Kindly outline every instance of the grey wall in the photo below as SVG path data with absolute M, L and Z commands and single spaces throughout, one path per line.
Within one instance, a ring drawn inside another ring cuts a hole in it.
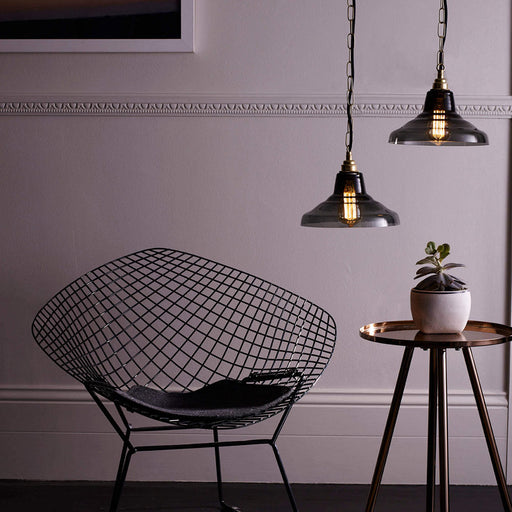
M 454 260 L 468 265 L 460 274 L 468 281 L 473 297 L 472 319 L 509 323 L 509 200 L 511 89 L 511 6 L 508 0 L 494 0 L 491 7 L 475 0 L 452 0 L 446 52 L 447 79 L 468 119 L 489 134 L 490 146 L 479 148 L 394 147 L 386 143 L 389 132 L 413 116 L 435 76 L 437 1 L 369 1 L 358 4 L 356 47 L 356 100 L 363 114 L 355 118 L 354 157 L 365 176 L 369 193 L 401 215 L 400 227 L 374 230 L 328 230 L 300 228 L 300 216 L 329 195 L 344 154 L 345 118 L 340 114 L 330 114 L 329 105 L 344 103 L 347 22 L 345 2 L 293 0 L 196 0 L 196 53 L 161 54 L 0 54 L 0 241 L 0 478 L 71 479 L 113 479 L 120 447 L 110 428 L 80 389 L 44 356 L 30 337 L 30 322 L 41 304 L 72 279 L 107 260 L 148 246 L 166 246 L 196 253 L 241 268 L 293 290 L 319 303 L 333 314 L 340 330 L 336 353 L 323 378 L 292 414 L 280 445 L 292 482 L 369 482 L 402 349 L 375 345 L 358 338 L 358 327 L 372 321 L 409 319 L 408 295 L 417 262 L 428 239 L 452 244 Z M 492 484 L 492 473 L 460 354 L 449 356 L 452 482 Z M 416 354 L 385 478 L 386 482 L 423 483 L 426 448 L 426 354 Z M 503 458 L 507 458 L 509 348 L 479 348 L 475 353 Z M 215 474 L 209 453 L 139 455 L 128 477 L 135 479 L 212 480 Z M 234 450 L 226 450 L 226 480 L 279 481 L 270 453 L 258 452 L 249 467 Z M 205 439 L 202 433 L 174 436 L 184 440 Z M 271 428 L 262 423 L 255 431 L 267 432 Z

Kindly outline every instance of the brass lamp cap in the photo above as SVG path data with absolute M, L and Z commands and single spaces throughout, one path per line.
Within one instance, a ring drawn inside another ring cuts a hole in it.
M 346 158 L 341 167 L 341 171 L 348 172 L 358 172 L 356 162 L 352 159 L 352 155 L 350 151 L 346 154 Z
M 437 78 L 434 81 L 432 88 L 435 89 L 443 89 L 447 90 L 448 88 L 447 81 L 444 76 L 444 70 L 440 70 L 439 69 Z

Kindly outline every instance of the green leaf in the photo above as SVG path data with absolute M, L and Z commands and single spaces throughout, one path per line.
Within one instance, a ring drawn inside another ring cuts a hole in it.
M 426 248 L 425 250 L 426 254 L 433 255 L 436 253 L 436 246 L 434 242 L 433 241 L 429 241 L 427 244 Z
M 464 264 L 456 263 L 449 263 L 443 266 L 444 269 L 448 269 L 460 267 L 465 267 L 465 265 Z
M 439 277 L 442 284 L 446 286 L 449 285 L 452 280 L 450 275 L 445 273 L 441 273 Z
M 444 274 L 444 285 L 446 290 L 461 290 L 466 288 L 465 283 L 459 279 L 449 274 Z
M 450 252 L 450 248 L 449 244 L 445 243 L 436 248 L 439 253 L 439 257 L 440 261 L 441 261 L 446 258 L 449 254 Z
M 422 290 L 438 290 L 439 288 L 439 279 L 437 275 L 433 275 L 435 276 L 430 276 L 426 278 L 420 282 L 415 286 L 415 289 Z
M 430 263 L 434 265 L 435 265 L 436 261 L 434 256 L 428 256 L 415 263 L 418 265 L 420 265 Z
M 430 274 L 434 274 L 439 273 L 437 269 L 430 267 L 422 267 L 416 271 L 416 274 L 415 279 L 422 276 Z

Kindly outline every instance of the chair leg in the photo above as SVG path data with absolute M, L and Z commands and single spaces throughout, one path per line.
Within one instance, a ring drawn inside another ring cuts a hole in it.
M 220 507 L 220 512 L 240 512 L 240 509 L 229 505 L 224 502 L 222 484 L 221 466 L 220 459 L 220 452 L 218 444 L 218 432 L 217 428 L 213 428 L 215 457 L 216 467 L 217 482 L 218 496 Z
M 296 502 L 289 482 L 286 474 L 285 469 L 278 451 L 276 444 L 272 441 L 271 445 L 279 468 L 288 496 L 293 512 L 298 512 L 298 510 Z
M 117 512 L 118 507 L 121 494 L 125 481 L 129 465 L 134 451 L 128 447 L 128 443 L 124 442 L 122 450 L 117 474 L 113 492 L 110 505 L 109 512 Z

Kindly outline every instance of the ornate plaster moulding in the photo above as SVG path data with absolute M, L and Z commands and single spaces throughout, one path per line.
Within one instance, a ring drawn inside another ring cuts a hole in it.
M 74 95 L 30 96 L 0 95 L 0 115 L 62 115 L 139 116 L 198 117 L 239 117 L 244 116 L 275 117 L 340 117 L 346 114 L 345 98 L 340 96 L 310 95 L 301 97 L 282 95 L 245 95 L 237 94 L 229 96 L 209 95 L 170 95 L 164 96 L 150 96 Z M 418 95 L 357 94 L 353 112 L 356 117 L 408 117 L 417 115 L 422 109 L 423 97 Z M 457 108 L 462 115 L 469 117 L 507 119 L 512 118 L 512 96 L 487 97 L 481 96 L 470 97 L 457 95 Z

